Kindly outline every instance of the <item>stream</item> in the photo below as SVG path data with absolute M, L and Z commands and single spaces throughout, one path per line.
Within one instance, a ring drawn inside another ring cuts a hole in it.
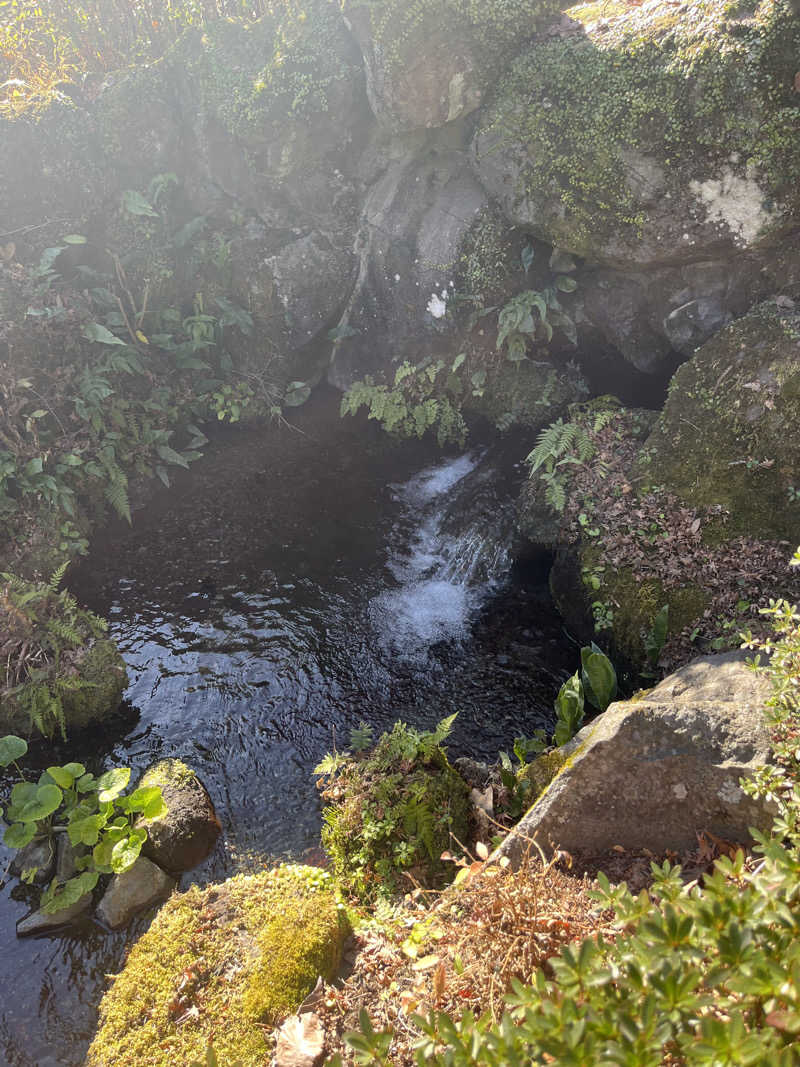
M 575 659 L 549 598 L 544 567 L 512 564 L 512 501 L 524 473 L 525 442 L 515 441 L 444 457 L 424 442 L 394 444 L 371 422 L 338 418 L 338 396 L 322 389 L 292 417 L 293 427 L 223 429 L 191 472 L 178 472 L 170 489 L 146 486 L 147 503 L 135 509 L 133 527 L 113 522 L 92 541 L 90 558 L 71 570 L 67 582 L 82 602 L 107 618 L 127 662 L 130 682 L 122 711 L 102 728 L 31 758 L 33 767 L 80 758 L 93 772 L 118 763 L 141 770 L 158 758 L 177 755 L 195 768 L 207 785 L 223 823 L 223 836 L 211 858 L 181 883 L 215 881 L 281 856 L 319 860 L 320 807 L 311 770 L 327 750 L 346 747 L 350 730 L 364 720 L 378 733 L 400 718 L 426 728 L 458 710 L 449 752 L 493 759 L 516 735 L 552 725 L 552 697 Z M 65 935 L 17 941 L 14 927 L 34 903 L 35 893 L 5 873 L 11 853 L 0 845 L 0 1062 L 11 1067 L 78 1067 L 83 1061 L 107 978 L 120 968 L 126 947 L 150 921 L 144 916 L 124 933 L 107 933 L 92 918 Z

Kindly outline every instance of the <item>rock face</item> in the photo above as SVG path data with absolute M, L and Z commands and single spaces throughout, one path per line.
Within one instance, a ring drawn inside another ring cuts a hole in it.
M 800 501 L 794 491 L 800 462 L 800 314 L 789 299 L 781 303 L 764 304 L 718 334 L 681 367 L 671 383 L 668 400 L 642 454 L 640 472 L 652 483 L 662 484 L 692 505 L 722 505 L 730 514 L 728 526 L 731 531 L 796 541 L 800 530 Z
M 346 20 L 361 48 L 367 79 L 367 92 L 373 112 L 382 125 L 395 132 L 438 127 L 467 115 L 478 107 L 500 61 L 558 10 L 559 4 L 550 0 L 514 0 L 504 5 L 455 0 L 426 0 L 409 6 L 404 0 L 390 0 L 377 4 L 364 4 L 362 0 L 349 0 L 345 6 Z
M 160 786 L 167 808 L 166 814 L 158 818 L 143 820 L 142 824 L 148 830 L 148 837 L 143 847 L 143 855 L 166 870 L 176 873 L 193 869 L 205 859 L 213 849 L 222 828 L 209 795 L 193 770 L 178 760 L 168 759 L 157 763 L 145 773 L 139 783 L 139 787 Z
M 175 881 L 147 858 L 140 856 L 131 868 L 121 874 L 113 876 L 97 908 L 97 915 L 101 922 L 112 929 L 120 929 L 126 925 L 140 912 L 166 899 L 175 887 Z
M 299 1006 L 320 975 L 328 982 L 336 972 L 347 931 L 346 920 L 336 901 L 330 876 L 320 869 L 290 865 L 253 876 L 239 876 L 201 891 L 196 885 L 184 894 L 174 894 L 131 950 L 124 967 L 109 988 L 100 1007 L 100 1026 L 88 1054 L 87 1064 L 98 1067 L 149 1062 L 155 1067 L 202 1060 L 213 1028 L 213 1044 L 221 1062 L 263 1063 L 272 1049 L 271 1028 Z
M 525 848 L 524 838 L 534 837 L 545 849 L 552 844 L 568 850 L 600 850 L 620 845 L 626 848 L 680 849 L 696 845 L 696 831 L 706 829 L 725 839 L 746 842 L 750 826 L 765 830 L 772 822 L 767 808 L 743 794 L 738 781 L 771 759 L 769 738 L 762 711 L 769 692 L 768 683 L 747 669 L 741 652 L 699 658 L 670 676 L 639 699 L 614 704 L 573 738 L 565 765 L 502 846 L 500 851 L 518 861 Z
M 598 21 L 592 4 L 570 10 L 574 20 L 539 38 L 513 63 L 490 104 L 481 111 L 472 147 L 473 165 L 486 191 L 500 202 L 510 221 L 604 269 L 581 280 L 588 319 L 641 370 L 662 370 L 672 350 L 688 355 L 729 320 L 772 291 L 764 273 L 798 214 L 798 146 L 773 133 L 797 123 L 797 97 L 792 88 L 800 39 L 800 22 L 782 2 L 753 3 L 733 16 L 722 0 L 689 9 L 658 2 L 609 8 Z M 748 102 L 733 115 L 730 99 Z

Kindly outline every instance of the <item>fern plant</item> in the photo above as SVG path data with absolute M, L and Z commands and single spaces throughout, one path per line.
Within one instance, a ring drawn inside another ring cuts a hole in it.
M 441 374 L 447 368 L 442 360 L 416 365 L 404 361 L 397 369 L 392 387 L 377 383 L 370 375 L 353 384 L 343 397 L 341 405 L 341 416 L 354 415 L 365 407 L 369 418 L 380 422 L 386 432 L 400 436 L 421 438 L 428 432 L 434 433 L 441 447 L 452 442 L 463 446 L 467 433 L 466 424 L 449 387 L 453 371 L 448 375 Z
M 330 854 L 335 874 L 345 888 L 364 901 L 391 894 L 412 884 L 402 878 L 405 871 L 421 884 L 439 884 L 449 873 L 439 856 L 451 846 L 451 833 L 458 841 L 466 841 L 471 817 L 467 784 L 449 765 L 442 746 L 453 726 L 455 716 L 450 716 L 431 731 L 420 731 L 399 721 L 370 751 L 325 757 L 314 772 L 324 777 L 319 783 L 328 804 L 323 813 L 322 842 Z
M 526 460 L 532 477 L 537 473 L 545 488 L 545 496 L 548 503 L 557 513 L 562 514 L 566 506 L 567 470 L 569 466 L 587 464 L 594 454 L 594 446 L 586 427 L 577 421 L 565 422 L 562 417 L 540 432 L 536 446 L 529 454 Z
M 26 713 L 31 728 L 50 738 L 57 730 L 65 739 L 66 729 L 63 702 L 65 697 L 90 684 L 61 670 L 64 662 L 87 644 L 105 634 L 106 623 L 92 613 L 81 609 L 68 591 L 59 588 L 67 566 L 63 563 L 47 582 L 29 582 L 9 572 L 0 573 L 0 703 L 12 703 Z

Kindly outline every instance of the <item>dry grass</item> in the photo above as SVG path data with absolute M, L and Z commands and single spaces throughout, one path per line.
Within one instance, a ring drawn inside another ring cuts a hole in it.
M 328 988 L 322 1013 L 329 1053 L 340 1052 L 345 1063 L 354 1062 L 341 1037 L 348 1030 L 357 1029 L 360 1009 L 366 1008 L 376 1028 L 394 1030 L 391 1059 L 398 1066 L 414 1063 L 413 1043 L 419 1033 L 411 1019 L 415 1013 L 426 1015 L 431 1009 L 447 1012 L 457 1019 L 468 1009 L 498 1018 L 503 1013 L 503 998 L 513 978 L 526 981 L 567 943 L 584 938 L 605 927 L 607 917 L 598 912 L 589 895 L 590 879 L 558 862 L 545 863 L 534 854 L 515 873 L 510 867 L 476 861 L 462 868 L 459 883 L 445 891 L 431 903 L 412 896 L 399 927 L 362 933 L 353 972 L 339 989 Z

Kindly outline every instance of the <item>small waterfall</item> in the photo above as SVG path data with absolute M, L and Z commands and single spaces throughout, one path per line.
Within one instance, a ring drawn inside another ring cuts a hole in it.
M 511 500 L 502 500 L 499 483 L 504 481 L 483 453 L 472 452 L 425 470 L 402 485 L 394 487 L 396 499 L 402 504 L 402 515 L 394 527 L 389 545 L 388 569 L 397 584 L 371 599 L 370 613 L 383 645 L 393 653 L 412 660 L 425 660 L 429 647 L 439 642 L 457 640 L 467 636 L 470 621 L 486 597 L 496 588 L 511 568 L 510 545 L 513 520 Z

